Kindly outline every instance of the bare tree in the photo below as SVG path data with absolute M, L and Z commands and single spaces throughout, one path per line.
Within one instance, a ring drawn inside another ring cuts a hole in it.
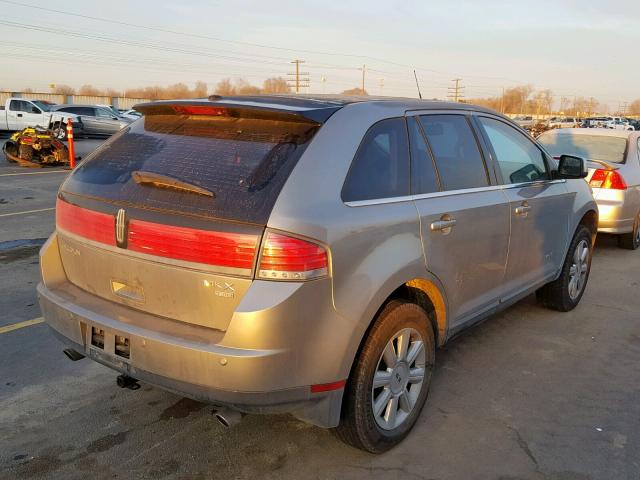
M 264 80 L 263 86 L 262 93 L 290 93 L 291 90 L 287 83 L 286 79 L 279 77 L 274 77 Z
M 236 95 L 237 93 L 236 89 L 229 78 L 226 78 L 217 83 L 215 90 L 215 93 L 219 95 L 228 96 Z
M 103 92 L 97 88 L 92 86 L 92 85 L 85 84 L 79 88 L 78 93 L 79 95 L 92 96 L 98 96 L 103 95 Z
M 195 97 L 200 98 L 207 97 L 208 95 L 208 87 L 206 83 L 202 81 L 197 81 L 194 88 L 193 93 Z
M 341 92 L 344 95 L 365 96 L 369 94 L 367 91 L 357 87 L 356 88 L 348 89 Z
M 236 79 L 235 84 L 236 90 L 239 95 L 257 95 L 261 93 L 261 88 L 251 85 L 247 80 L 241 79 Z
M 636 99 L 630 104 L 628 108 L 628 112 L 633 115 L 640 115 L 640 99 Z
M 58 85 L 54 88 L 53 93 L 57 94 L 66 95 L 71 95 L 75 94 L 75 88 L 72 87 L 68 85 L 62 84 L 63 85 Z

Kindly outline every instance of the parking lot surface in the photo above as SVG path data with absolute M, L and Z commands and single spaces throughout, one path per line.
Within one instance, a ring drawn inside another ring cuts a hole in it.
M 590 281 L 580 306 L 569 314 L 545 310 L 530 297 L 450 342 L 437 356 L 437 366 L 427 404 L 413 432 L 400 446 L 378 457 L 344 446 L 327 431 L 298 422 L 289 416 L 248 416 L 229 431 L 216 422 L 211 406 L 192 401 L 145 384 L 137 392 L 116 388 L 117 373 L 88 360 L 70 362 L 62 353 L 62 347 L 39 319 L 35 288 L 38 281 L 38 248 L 54 227 L 55 191 L 68 172 L 62 169 L 24 169 L 0 162 L 0 431 L 0 479 L 109 479 L 114 478 L 245 479 L 268 478 L 277 479 L 547 479 L 551 480 L 640 479 L 640 276 L 640 253 L 617 249 L 614 239 L 603 236 L 598 239 Z M 86 139 L 76 143 L 77 154 L 85 155 L 101 142 Z

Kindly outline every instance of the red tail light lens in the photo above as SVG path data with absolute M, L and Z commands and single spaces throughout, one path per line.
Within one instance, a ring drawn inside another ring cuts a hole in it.
M 208 231 L 141 221 L 133 219 L 129 221 L 128 240 L 127 246 L 130 250 L 162 257 L 212 265 L 246 270 L 245 274 L 250 273 L 253 268 L 258 239 L 256 235 Z
M 199 115 L 220 116 L 225 116 L 228 112 L 226 108 L 206 106 L 204 105 L 176 105 L 172 107 L 175 112 L 179 114 L 190 115 Z
M 597 169 L 592 176 L 589 182 L 590 186 L 594 188 L 626 190 L 628 187 L 621 174 L 614 170 Z
M 56 205 L 56 228 L 78 235 L 84 238 L 113 246 L 116 245 L 115 234 L 115 216 L 80 208 L 58 198 Z
M 280 234 L 268 232 L 263 240 L 260 263 L 257 276 L 262 279 L 299 281 L 322 277 L 328 275 L 328 259 L 326 249 L 314 243 Z

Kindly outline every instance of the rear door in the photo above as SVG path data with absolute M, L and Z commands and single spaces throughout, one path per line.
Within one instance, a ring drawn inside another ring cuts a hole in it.
M 498 178 L 503 185 L 510 204 L 511 230 L 511 238 L 506 276 L 508 291 L 505 298 L 515 295 L 536 285 L 543 283 L 553 277 L 562 265 L 569 238 L 569 218 L 575 193 L 568 191 L 565 180 L 552 180 L 546 156 L 530 137 L 500 118 L 480 115 L 477 119 L 495 165 Z
M 427 267 L 438 278 L 445 288 L 449 311 L 450 325 L 455 329 L 461 328 L 463 324 L 495 307 L 502 293 L 502 286 L 506 269 L 509 238 L 509 205 L 500 187 L 496 186 L 492 170 L 487 168 L 467 114 L 435 113 L 410 115 L 408 119 L 412 150 L 412 191 L 421 221 L 421 228 Z
M 252 111 L 219 108 L 200 110 L 182 106 L 176 112 L 166 105 L 160 114 L 151 113 L 109 140 L 87 157 L 62 185 L 58 199 L 57 228 L 64 268 L 70 282 L 99 297 L 163 317 L 221 330 L 225 329 L 236 307 L 251 284 L 262 234 L 278 194 L 292 169 L 319 127 L 318 123 L 301 119 L 293 121 L 267 113 L 256 119 Z

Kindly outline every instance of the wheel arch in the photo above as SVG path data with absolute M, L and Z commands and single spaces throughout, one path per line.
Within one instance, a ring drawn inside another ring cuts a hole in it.
M 598 220 L 599 216 L 597 210 L 593 209 L 589 209 L 583 214 L 574 231 L 580 226 L 585 226 L 590 230 L 592 238 L 592 244 L 594 246 L 598 228 Z
M 361 323 L 361 327 L 356 334 L 357 338 L 352 343 L 355 347 L 347 357 L 349 377 L 364 343 L 378 315 L 391 300 L 402 300 L 417 304 L 424 308 L 429 318 L 436 342 L 436 346 L 443 346 L 447 339 L 448 325 L 447 303 L 444 289 L 436 277 L 427 274 L 418 276 L 411 275 L 388 286 L 374 298 L 380 299 L 372 305 L 370 310 L 365 313 Z

